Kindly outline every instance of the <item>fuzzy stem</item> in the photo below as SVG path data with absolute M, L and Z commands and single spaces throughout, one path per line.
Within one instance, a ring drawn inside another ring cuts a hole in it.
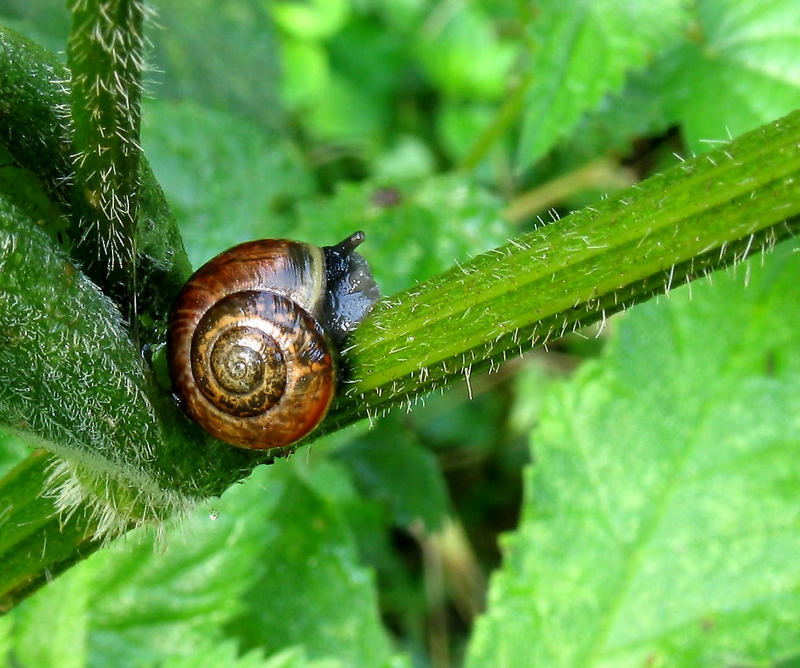
M 52 499 L 41 495 L 55 457 L 41 450 L 33 454 L 3 479 L 2 529 L 0 536 L 0 615 L 4 613 L 68 567 L 87 557 L 102 545 L 102 541 L 90 539 L 91 529 L 84 513 L 79 511 L 66 518 L 60 517 Z
M 71 109 L 75 170 L 72 214 L 82 232 L 76 251 L 87 274 L 126 307 L 126 316 L 135 314 L 135 235 L 138 207 L 140 145 L 139 140 L 144 8 L 140 0 L 70 0 L 72 25 L 67 52 L 71 78 Z
M 74 155 L 72 121 L 70 113 L 69 70 L 52 54 L 31 41 L 0 26 L 0 117 L 0 141 L 13 157 L 17 165 L 32 172 L 39 180 L 44 191 L 63 213 L 52 234 L 68 254 L 73 254 L 77 241 L 83 234 L 71 215 L 73 195 L 79 194 L 71 187 L 74 180 L 72 161 Z M 139 167 L 139 221 L 135 244 L 137 252 L 136 274 L 138 279 L 135 298 L 138 306 L 138 329 L 140 344 L 153 344 L 164 340 L 167 313 L 180 287 L 191 272 L 176 222 L 146 160 L 142 157 Z
M 734 263 L 796 233 L 800 224 L 800 111 L 747 134 L 720 149 L 681 164 L 617 195 L 538 229 L 384 301 L 354 335 L 346 354 L 350 375 L 347 392 L 339 399 L 322 429 L 331 432 L 368 414 L 374 415 L 463 377 L 468 384 L 472 371 L 497 368 L 504 360 L 546 343 L 681 284 Z

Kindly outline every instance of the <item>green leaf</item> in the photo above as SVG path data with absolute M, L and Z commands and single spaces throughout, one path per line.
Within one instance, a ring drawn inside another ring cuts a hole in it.
M 596 107 L 604 95 L 620 88 L 627 73 L 646 64 L 649 57 L 676 38 L 687 21 L 686 0 L 671 0 L 655 3 L 645 3 L 634 0 L 583 0 L 566 4 L 557 0 L 544 0 L 538 4 L 538 14 L 529 26 L 534 48 L 529 67 L 534 79 L 528 90 L 518 152 L 520 167 L 527 167 L 539 158 L 574 127 L 582 113 Z
M 12 615 L 6 615 L 0 621 L 3 628 L 0 635 L 7 634 L 10 641 L 7 654 L 0 654 L 0 662 L 7 665 L 79 668 L 86 666 L 88 657 L 86 635 L 88 625 L 87 604 L 90 594 L 91 581 L 84 568 L 80 571 L 55 581 L 47 587 L 47 596 L 34 596 L 21 608 Z M 58 610 L 58 622 L 54 623 L 53 610 Z
M 469 665 L 628 666 L 644 664 L 682 666 L 768 663 L 795 651 L 800 616 L 800 561 L 800 503 L 800 391 L 800 283 L 800 256 L 795 243 L 759 264 L 756 260 L 709 281 L 671 293 L 669 302 L 639 306 L 619 322 L 606 355 L 551 392 L 530 445 L 535 464 L 526 471 L 525 503 L 519 532 L 506 540 L 504 567 L 492 580 L 488 613 L 479 621 L 469 649 Z
M 21 461 L 25 455 L 30 454 L 31 450 L 31 446 L 22 439 L 12 434 L 4 432 L 0 430 L 0 476 L 4 476 L 10 469 Z
M 354 148 L 371 149 L 380 137 L 382 129 L 388 122 L 388 111 L 384 101 L 373 97 L 371 92 L 362 88 L 360 83 L 333 72 L 315 105 L 304 110 L 303 121 L 315 138 L 322 141 L 341 141 L 354 144 Z
M 621 91 L 607 96 L 597 108 L 583 115 L 570 136 L 556 146 L 557 156 L 574 169 L 610 152 L 622 155 L 631 155 L 635 150 L 635 141 L 640 137 L 664 135 L 677 120 L 671 118 L 664 106 L 660 89 L 666 85 L 658 75 L 661 60 L 642 71 L 634 72 L 628 77 L 627 83 Z M 548 165 L 542 165 L 543 169 L 552 168 Z
M 439 528 L 449 509 L 449 502 L 446 484 L 434 455 L 417 443 L 410 432 L 406 432 L 404 441 L 397 438 L 401 435 L 389 419 L 386 424 L 347 445 L 339 454 L 366 495 L 377 499 L 388 506 L 396 526 L 410 527 L 416 521 L 421 520 L 428 531 L 432 532 Z
M 208 652 L 211 658 L 217 652 L 228 653 L 232 637 L 223 629 L 242 609 L 240 597 L 249 585 L 261 545 L 264 513 L 276 504 L 281 489 L 280 472 L 262 469 L 246 486 L 237 486 L 211 507 L 200 507 L 190 517 L 171 529 L 163 539 L 167 549 L 156 549 L 160 540 L 154 540 L 150 531 L 131 536 L 126 543 L 112 546 L 61 579 L 71 578 L 79 569 L 90 573 L 89 646 L 90 661 L 96 665 L 129 665 L 143 661 L 155 666 L 165 659 L 176 661 Z M 49 588 L 41 596 L 49 596 Z M 207 660 L 203 665 L 212 666 Z
M 287 140 L 277 140 L 258 126 L 226 112 L 216 111 L 191 103 L 152 102 L 145 106 L 145 125 L 143 129 L 143 144 L 185 235 L 186 248 L 195 267 L 228 247 L 249 239 L 288 236 L 295 238 L 288 221 L 280 215 L 282 208 L 295 199 L 308 194 L 312 185 L 296 148 Z
M 326 51 L 320 43 L 316 42 L 286 38 L 281 41 L 281 60 L 283 67 L 283 75 L 281 79 L 281 91 L 283 100 L 291 108 L 300 110 L 322 102 L 330 82 L 330 67 Z
M 277 25 L 285 31 L 293 36 L 305 39 L 320 39 L 331 36 L 338 31 L 347 19 L 350 7 L 346 0 L 312 0 L 302 3 L 283 0 L 274 0 L 264 3 L 269 9 Z
M 66 454 L 79 451 L 89 460 L 104 457 L 122 467 L 120 450 L 130 449 L 146 458 L 162 445 L 161 429 L 151 402 L 140 357 L 129 339 L 119 314 L 105 297 L 58 251 L 51 247 L 52 241 L 40 227 L 7 201 L 0 192 L 0 300 L 0 341 L 0 423 L 21 433 L 35 434 L 53 450 Z
M 597 111 L 586 116 L 573 134 L 567 151 L 583 150 L 594 156 L 610 147 L 627 151 L 632 138 L 662 132 L 679 123 L 690 152 L 702 153 L 773 118 L 800 107 L 800 64 L 794 56 L 800 42 L 800 5 L 790 0 L 779 0 L 768 3 L 741 3 L 734 0 L 703 0 L 696 8 L 695 24 L 686 41 L 665 51 L 645 70 L 633 73 L 624 89 L 608 98 Z
M 681 123 L 690 149 L 698 153 L 708 149 L 706 142 L 725 141 L 800 106 L 800 65 L 796 57 L 800 35 L 800 4 L 792 0 L 779 0 L 761 3 L 742 3 L 735 0 L 703 0 L 697 7 L 697 23 L 694 39 L 666 56 L 665 61 L 648 84 L 663 96 L 663 105 L 673 118 Z
M 263 647 L 269 653 L 291 645 L 304 646 L 312 658 L 337 657 L 349 665 L 378 665 L 389 658 L 390 646 L 378 618 L 373 576 L 359 564 L 353 539 L 337 508 L 318 493 L 304 478 L 314 470 L 284 476 L 280 498 L 271 511 L 263 514 L 261 523 L 251 523 L 249 530 L 256 531 L 261 540 L 257 562 L 249 574 L 249 587 L 243 598 L 245 609 L 230 628 L 243 640 L 244 647 Z M 288 469 L 303 465 L 296 459 L 284 466 Z M 326 467 L 323 475 L 330 475 L 331 469 Z
M 376 159 L 374 168 L 375 180 L 382 183 L 406 183 L 410 181 L 433 177 L 435 170 L 435 158 L 426 144 L 418 138 L 408 135 L 404 135 L 399 137 L 396 143 Z
M 325 665 L 379 665 L 389 659 L 390 646 L 378 618 L 373 580 L 359 563 L 351 538 L 335 505 L 313 490 L 318 485 L 329 486 L 344 475 L 341 467 L 308 466 L 301 459 L 258 469 L 246 484 L 234 487 L 211 506 L 199 508 L 159 540 L 149 531 L 130 534 L 127 540 L 94 555 L 4 617 L 0 625 L 0 634 L 9 633 L 17 657 L 55 656 L 69 645 L 80 647 L 88 665 L 186 665 L 190 658 L 199 666 L 229 665 L 227 659 L 242 653 L 242 665 L 307 665 L 306 656 L 328 661 Z M 72 610 L 73 614 L 53 617 L 52 610 Z M 28 665 L 56 665 L 53 661 Z
M 60 208 L 54 204 L 44 191 L 41 183 L 32 172 L 13 166 L 2 166 L 0 170 L 0 192 L 6 199 L 28 219 L 35 222 L 40 228 L 46 232 L 53 242 L 68 246 L 66 239 L 68 232 L 68 226 Z
M 419 59 L 426 72 L 446 96 L 463 99 L 496 100 L 503 94 L 509 69 L 518 49 L 513 43 L 499 38 L 488 14 L 479 3 L 458 2 L 439 5 L 417 31 L 418 37 L 417 50 Z

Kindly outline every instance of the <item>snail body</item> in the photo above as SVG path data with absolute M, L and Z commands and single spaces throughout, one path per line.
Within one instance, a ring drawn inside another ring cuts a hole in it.
M 246 242 L 221 253 L 194 273 L 180 292 L 168 321 L 167 356 L 173 387 L 185 411 L 209 433 L 236 446 L 253 449 L 267 449 L 287 446 L 311 432 L 325 416 L 336 391 L 337 344 L 362 321 L 380 295 L 365 260 L 353 250 L 363 241 L 364 233 L 357 232 L 336 246 L 322 248 L 281 238 Z

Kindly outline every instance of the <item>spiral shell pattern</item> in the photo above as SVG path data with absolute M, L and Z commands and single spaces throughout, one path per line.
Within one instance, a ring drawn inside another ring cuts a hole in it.
M 328 339 L 312 312 L 319 301 L 318 293 L 324 289 L 324 269 L 315 247 L 282 240 L 265 240 L 239 245 L 206 264 L 187 282 L 177 300 L 170 319 L 167 344 L 170 373 L 177 394 L 187 413 L 212 435 L 236 446 L 254 449 L 267 449 L 287 446 L 311 432 L 327 413 L 335 388 L 335 369 Z

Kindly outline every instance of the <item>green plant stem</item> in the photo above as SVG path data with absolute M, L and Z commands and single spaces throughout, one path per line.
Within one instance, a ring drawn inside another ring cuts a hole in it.
M 0 523 L 0 552 L 3 556 L 0 577 L 0 614 L 4 614 L 20 601 L 73 564 L 87 557 L 102 545 L 102 540 L 92 540 L 90 523 L 82 512 L 77 512 L 66 518 L 60 516 L 51 499 L 41 494 L 48 475 L 48 470 L 55 458 L 41 449 L 33 454 L 3 479 L 4 499 L 14 499 L 15 503 L 3 505 Z
M 68 111 L 70 107 L 70 92 L 66 85 L 70 78 L 69 71 L 54 55 L 27 39 L 0 27 L 0 115 L 0 141 L 14 158 L 16 164 L 34 174 L 45 192 L 63 212 L 66 233 L 58 235 L 62 247 L 70 254 L 83 234 L 70 215 L 74 196 L 81 196 L 71 187 L 74 180 L 72 157 L 76 152 L 72 142 L 72 120 Z M 146 160 L 142 158 L 139 163 L 139 222 L 136 233 L 138 328 L 140 344 L 152 344 L 164 340 L 167 314 L 176 294 L 190 273 L 190 265 L 181 240 L 177 224 Z
M 71 0 L 72 24 L 67 50 L 71 92 L 71 113 L 75 170 L 72 215 L 81 233 L 74 252 L 87 274 L 124 306 L 123 311 L 129 317 L 135 313 L 135 244 L 138 207 L 140 145 L 139 140 L 144 8 L 140 0 Z
M 692 279 L 735 262 L 796 232 L 800 224 L 800 163 L 796 149 L 800 136 L 800 112 L 729 143 L 724 149 L 694 159 L 634 187 L 616 197 L 541 228 L 401 294 L 385 299 L 370 319 L 356 332 L 344 353 L 346 388 L 316 435 L 329 432 L 419 396 L 480 369 L 496 368 L 503 360 L 630 306 Z M 46 537 L 41 531 L 28 539 L 59 542 L 59 556 L 85 544 L 90 532 Z M 7 479 L 0 482 L 0 497 L 15 506 L 31 504 L 37 495 L 34 487 L 9 489 Z M 0 595 L 11 596 L 13 591 L 0 575 Z M 38 563 L 28 575 L 34 581 L 42 566 Z M 162 458 L 152 466 L 175 466 Z M 250 470 L 240 461 L 239 476 Z M 0 552 L 0 564 L 12 554 Z
M 463 377 L 468 384 L 472 371 L 497 368 L 503 361 L 619 311 L 740 260 L 796 233 L 800 224 L 800 111 L 737 139 L 719 150 L 683 163 L 606 200 L 529 233 L 411 289 L 383 301 L 353 337 L 346 356 L 351 376 L 346 390 L 322 427 L 331 432 L 368 414 L 374 415 Z

